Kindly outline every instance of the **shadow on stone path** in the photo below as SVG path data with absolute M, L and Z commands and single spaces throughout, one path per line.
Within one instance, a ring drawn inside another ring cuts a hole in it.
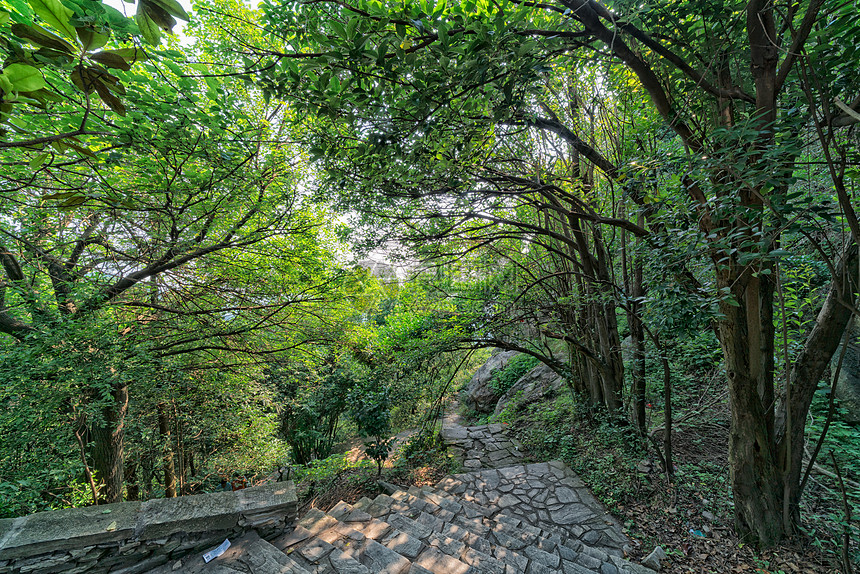
M 527 458 L 522 445 L 501 423 L 466 427 L 460 424 L 459 416 L 445 416 L 441 430 L 441 436 L 451 452 L 461 461 L 467 472 L 447 477 L 438 483 L 437 487 L 488 509 L 488 516 L 494 516 L 500 512 L 515 515 L 532 526 L 566 535 L 598 548 L 611 555 L 622 556 L 624 546 L 630 543 L 619 524 L 574 473 L 560 461 L 545 463 L 523 464 Z

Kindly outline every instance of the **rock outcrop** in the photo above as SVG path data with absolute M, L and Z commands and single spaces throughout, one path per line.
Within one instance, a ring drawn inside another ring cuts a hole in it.
M 514 384 L 497 402 L 493 414 L 498 414 L 505 409 L 513 398 L 522 392 L 522 400 L 527 402 L 558 390 L 565 385 L 565 379 L 545 364 L 541 363 L 529 371 Z
M 519 354 L 515 351 L 503 351 L 492 355 L 475 373 L 464 391 L 464 401 L 467 406 L 477 412 L 488 414 L 492 412 L 500 396 L 490 385 L 493 375 L 498 371 L 506 367 L 512 358 Z

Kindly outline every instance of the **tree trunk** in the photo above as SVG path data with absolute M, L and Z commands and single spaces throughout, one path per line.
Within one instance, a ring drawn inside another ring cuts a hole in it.
M 750 271 L 738 273 L 726 272 L 719 275 L 720 287 L 730 287 L 734 302 L 721 301 L 720 309 L 724 316 L 719 328 L 725 361 L 731 409 L 731 421 L 729 441 L 729 466 L 735 506 L 735 526 L 739 534 L 762 546 L 772 546 L 784 537 L 782 517 L 783 488 L 772 436 L 769 432 L 765 408 L 762 404 L 759 390 L 760 378 L 752 373 L 761 374 L 759 337 L 750 337 L 750 331 L 760 331 L 758 308 L 758 291 L 754 286 L 750 289 Z M 755 310 L 748 308 L 755 299 Z
M 102 414 L 103 420 L 101 424 L 92 426 L 92 436 L 94 445 L 92 454 L 93 464 L 100 486 L 101 499 L 106 503 L 121 502 L 123 498 L 123 491 L 124 475 L 123 468 L 124 446 L 124 424 L 128 406 L 128 385 L 124 382 L 115 383 L 114 389 L 111 394 L 113 400 L 111 404 L 103 409 Z
M 634 418 L 640 435 L 644 437 L 647 433 L 646 408 L 645 348 L 644 329 L 641 321 L 642 301 L 644 297 L 643 276 L 643 265 L 640 257 L 637 257 L 633 264 L 633 271 L 631 279 L 631 300 L 629 317 L 631 340 L 632 379 L 633 383 L 634 405 Z M 641 226 L 643 218 L 640 214 L 639 222 Z
M 138 464 L 135 462 L 131 462 L 128 466 L 126 490 L 126 500 L 131 501 L 136 501 L 140 499 L 140 491 L 137 476 L 137 470 Z
M 159 432 L 162 440 L 163 456 L 163 468 L 165 497 L 169 498 L 176 497 L 176 479 L 170 429 L 169 418 L 166 407 L 164 403 L 159 403 L 157 409 L 158 414 Z

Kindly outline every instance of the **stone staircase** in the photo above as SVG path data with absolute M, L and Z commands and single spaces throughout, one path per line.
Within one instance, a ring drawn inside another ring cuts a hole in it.
M 628 542 L 620 528 L 590 496 L 572 472 L 561 463 L 555 462 L 479 471 L 446 478 L 435 487 L 401 489 L 381 482 L 388 492 L 373 499 L 363 498 L 353 505 L 341 502 L 327 512 L 311 508 L 292 530 L 268 541 L 251 532 L 236 540 L 224 555 L 205 565 L 199 555 L 165 565 L 155 572 L 282 574 L 545 574 L 560 572 L 566 574 L 650 574 L 654 571 L 623 559 L 622 546 Z

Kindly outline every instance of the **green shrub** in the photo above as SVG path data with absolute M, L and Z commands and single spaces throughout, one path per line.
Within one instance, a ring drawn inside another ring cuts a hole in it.
M 531 355 L 519 354 L 512 358 L 504 368 L 500 369 L 493 374 L 489 383 L 491 389 L 493 389 L 497 394 L 502 395 L 508 391 L 518 380 L 532 369 L 539 364 L 539 360 Z
M 314 460 L 307 464 L 294 466 L 291 478 L 297 482 L 304 481 L 323 481 L 328 480 L 336 476 L 349 469 L 360 468 L 372 468 L 375 466 L 373 460 L 362 459 L 355 462 L 351 462 L 347 459 L 346 454 L 334 454 L 324 459 Z

